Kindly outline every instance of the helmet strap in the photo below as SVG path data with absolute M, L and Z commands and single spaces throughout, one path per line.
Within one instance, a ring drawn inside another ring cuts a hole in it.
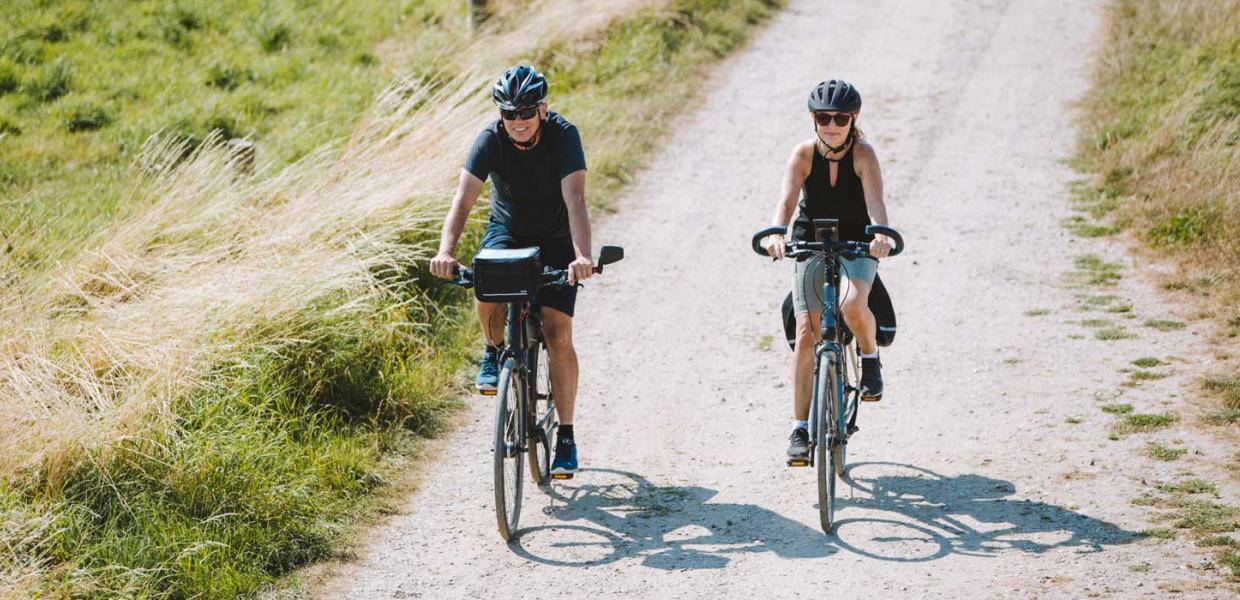
M 844 158 L 832 158 L 826 154 L 833 153 L 838 153 L 843 152 L 849 148 L 853 141 L 855 136 L 855 125 L 850 125 L 849 132 L 844 143 L 837 147 L 832 146 L 824 140 L 815 127 L 815 135 L 817 139 L 828 151 L 821 154 L 828 160 L 832 162 L 839 162 Z
M 543 126 L 543 118 L 538 118 L 538 127 L 535 133 L 528 142 L 523 143 L 518 142 L 509 135 L 509 139 L 513 145 L 522 150 L 529 150 L 535 147 L 540 140 Z

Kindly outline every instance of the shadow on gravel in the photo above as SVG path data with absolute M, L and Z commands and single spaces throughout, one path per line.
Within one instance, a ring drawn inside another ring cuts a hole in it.
M 580 478 L 590 483 L 571 486 L 555 484 L 549 491 L 550 503 L 543 512 L 564 523 L 524 529 L 510 545 L 518 555 L 535 562 L 561 566 L 595 566 L 630 557 L 640 557 L 644 566 L 669 570 L 700 569 L 722 569 L 730 562 L 730 555 L 746 553 L 771 553 L 784 558 L 820 558 L 839 551 L 825 542 L 822 532 L 754 505 L 708 503 L 718 492 L 700 487 L 657 486 L 637 474 L 612 469 L 582 469 Z M 526 494 L 527 501 L 537 496 Z
M 1038 554 L 1060 548 L 1077 548 L 1078 553 L 1100 552 L 1104 546 L 1128 543 L 1141 539 L 1142 535 L 1065 508 L 1036 501 L 1006 499 L 1017 491 L 1010 482 L 974 474 L 947 477 L 920 467 L 896 463 L 869 462 L 849 465 L 844 481 L 852 488 L 838 486 L 837 522 L 831 542 L 836 548 L 871 558 L 899 562 L 929 561 L 951 554 L 986 556 L 1015 551 Z M 849 516 L 863 510 L 861 517 Z M 875 517 L 875 511 L 889 514 Z

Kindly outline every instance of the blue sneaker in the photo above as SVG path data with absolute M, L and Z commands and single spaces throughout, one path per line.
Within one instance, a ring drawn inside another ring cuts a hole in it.
M 499 366 L 498 361 L 499 355 L 499 351 L 497 347 L 488 346 L 481 361 L 479 371 L 475 381 L 476 388 L 482 395 L 495 395 L 497 386 L 499 374 Z
M 577 450 L 574 439 L 569 438 L 560 438 L 557 442 L 554 461 L 551 466 L 551 474 L 554 479 L 571 479 L 578 469 Z

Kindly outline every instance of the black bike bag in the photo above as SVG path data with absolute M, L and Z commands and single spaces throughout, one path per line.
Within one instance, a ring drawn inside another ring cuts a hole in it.
M 542 266 L 538 247 L 520 249 L 482 249 L 475 257 L 473 263 L 475 296 L 479 301 L 496 303 L 519 302 L 531 300 L 541 286 Z
M 880 277 L 876 274 L 868 300 L 868 305 L 875 318 L 877 327 L 876 340 L 878 345 L 884 347 L 891 345 L 894 340 L 897 328 L 895 313 L 890 296 Z M 782 311 L 784 328 L 790 348 L 795 348 L 796 328 L 793 299 L 790 291 L 783 302 Z M 844 324 L 845 338 L 852 338 L 851 334 Z

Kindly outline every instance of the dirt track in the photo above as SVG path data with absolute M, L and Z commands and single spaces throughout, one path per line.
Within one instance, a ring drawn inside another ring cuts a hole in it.
M 520 538 L 506 546 L 495 531 L 489 454 L 492 403 L 480 398 L 442 456 L 400 513 L 368 535 L 369 544 L 320 591 L 323 598 L 568 597 L 780 597 L 879 591 L 882 597 L 1062 597 L 1163 595 L 1169 585 L 1206 598 L 1223 593 L 1206 587 L 1217 576 L 1184 568 L 1203 559 L 1190 542 L 1142 540 L 1137 532 L 1152 526 L 1149 509 L 1128 504 L 1155 482 L 1182 479 L 1181 469 L 1201 469 L 1227 452 L 1187 433 L 1186 426 L 1109 441 L 1112 418 L 1097 408 L 1118 395 L 1142 412 L 1185 410 L 1178 394 L 1197 367 L 1175 361 L 1170 378 L 1121 389 L 1129 361 L 1142 356 L 1186 355 L 1197 345 L 1194 328 L 1162 333 L 1128 324 L 1139 337 L 1107 343 L 1080 325 L 1077 295 L 1092 292 L 1064 286 L 1074 256 L 1088 251 L 1119 259 L 1123 248 L 1071 238 L 1061 225 L 1069 209 L 1072 103 L 1084 93 L 1101 15 L 1101 1 L 979 0 L 851 0 L 827 3 L 794 0 L 748 50 L 725 63 L 707 84 L 711 90 L 632 186 L 615 216 L 596 226 L 595 241 L 625 245 L 630 257 L 581 292 L 576 335 L 584 369 L 577 427 L 584 472 L 547 492 L 527 484 Z M 791 355 L 780 339 L 776 310 L 789 283 L 791 265 L 766 263 L 747 250 L 749 233 L 767 224 L 788 153 L 812 132 L 803 104 L 810 86 L 832 75 L 853 81 L 865 96 L 861 122 L 882 160 L 892 223 L 906 233 L 908 252 L 881 265 L 901 318 L 896 345 L 884 351 L 887 398 L 863 409 L 849 455 L 852 487 L 843 486 L 837 537 L 818 530 L 813 470 L 783 467 L 791 403 L 787 381 Z M 1170 312 L 1146 283 L 1130 273 L 1113 293 L 1128 297 L 1141 320 Z M 1198 452 L 1177 463 L 1154 463 L 1140 456 L 1145 442 L 1176 440 Z M 1030 309 L 1050 309 L 1048 316 L 1025 316 Z

